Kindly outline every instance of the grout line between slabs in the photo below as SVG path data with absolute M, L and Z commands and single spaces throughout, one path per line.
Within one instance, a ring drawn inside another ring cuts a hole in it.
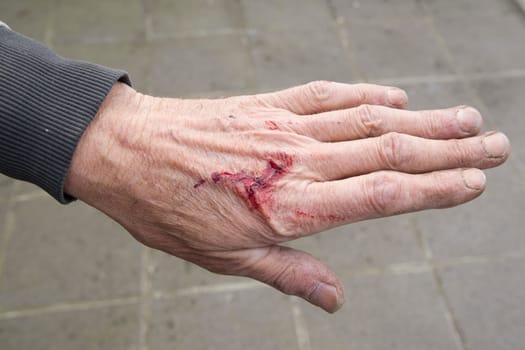
M 382 78 L 374 80 L 374 83 L 383 84 L 390 84 L 394 83 L 401 84 L 415 85 L 427 83 L 446 83 L 478 81 L 498 79 L 525 78 L 525 69 L 511 69 L 509 70 L 465 74 L 461 75 L 456 73 L 456 74 L 429 75 L 419 76 L 410 76 L 386 78 Z
M 14 208 L 15 203 L 14 199 L 14 195 L 19 187 L 19 181 L 14 181 L 11 185 L 6 211 L 4 219 L 4 223 L 2 227 L 0 227 L 3 233 L 0 237 L 1 241 L 0 250 L 0 286 L 2 285 L 4 268 L 7 258 L 8 249 L 15 227 L 15 222 L 16 220 Z
M 346 28 L 345 29 L 346 17 L 338 15 L 337 7 L 333 2 L 333 0 L 326 0 L 326 3 L 335 26 L 340 43 L 349 65 L 352 72 L 356 77 L 356 82 L 363 82 L 367 81 L 366 76 L 359 67 L 352 53 L 351 47 Z
M 442 300 L 442 307 L 446 318 L 448 323 L 453 331 L 454 336 L 454 340 L 458 349 L 463 350 L 467 349 L 466 338 L 463 330 L 455 314 L 449 298 L 444 286 L 442 278 L 438 271 L 438 270 L 435 266 L 432 272 L 433 278 L 436 284 L 438 292 Z
M 428 25 L 442 51 L 446 56 L 449 63 L 454 69 L 456 74 L 466 90 L 480 107 L 485 111 L 489 110 L 487 105 L 483 99 L 472 85 L 471 82 L 457 63 L 446 40 L 436 26 L 435 20 L 430 11 L 427 5 L 423 3 L 424 10 L 427 13 Z M 464 350 L 468 348 L 465 334 L 456 317 L 451 303 L 443 283 L 443 280 L 437 267 L 433 264 L 433 275 L 440 294 L 445 306 L 445 313 L 458 338 L 458 344 L 460 349 Z M 495 124 L 494 120 L 490 118 L 489 123 L 494 125 Z M 512 164 L 516 162 L 511 159 Z M 422 237 L 423 241 L 426 238 Z
M 39 199 L 48 198 L 50 198 L 48 194 L 42 190 L 37 190 L 29 192 L 20 194 L 14 196 L 13 201 L 13 202 L 17 203 L 21 203 Z
M 162 292 L 158 291 L 153 293 L 153 298 L 156 300 L 166 300 L 181 297 L 210 294 L 230 293 L 231 292 L 246 291 L 256 289 L 267 288 L 271 288 L 266 285 L 256 281 L 248 281 L 246 282 L 232 283 L 228 283 L 204 286 L 196 286 L 179 290 L 172 292 Z
M 154 35 L 153 17 L 152 14 L 152 5 L 151 0 L 142 0 L 143 16 L 143 21 L 145 33 L 145 38 L 147 42 L 151 41 Z
M 145 17 L 146 22 L 144 31 L 145 41 L 147 42 L 194 39 L 211 38 L 229 36 L 238 36 L 253 35 L 258 32 L 254 30 L 225 28 L 219 28 L 212 31 L 208 30 L 203 30 L 187 32 L 182 31 L 174 33 L 156 33 L 154 30 L 153 25 L 149 17 Z M 70 40 L 59 40 L 58 44 L 64 45 L 77 44 L 87 45 L 122 44 L 131 44 L 136 42 L 137 38 L 123 38 L 116 36 L 107 35 L 102 37 L 88 37 L 80 38 L 74 41 Z
M 139 317 L 139 350 L 149 350 L 149 335 L 151 319 L 151 310 L 153 298 L 152 276 L 154 272 L 154 268 L 152 260 L 152 251 L 148 246 L 143 246 L 141 253 L 140 294 Z M 151 0 L 142 0 L 144 33 L 146 42 L 149 43 L 153 40 L 154 32 L 152 10 L 152 4 Z M 146 85 L 146 89 L 149 93 L 153 93 L 151 75 L 152 65 L 151 48 L 149 52 L 147 68 L 148 70 Z
M 153 267 L 151 263 L 151 256 L 152 252 L 150 248 L 144 246 L 142 250 L 141 259 L 141 270 L 140 279 L 141 293 L 140 297 L 139 340 L 139 346 L 140 350 L 148 350 L 149 346 L 149 333 L 151 317 L 151 305 L 153 300 L 152 281 Z
M 491 72 L 470 74 L 464 77 L 463 78 L 454 74 L 444 75 L 414 76 L 383 78 L 371 81 L 369 83 L 385 85 L 414 85 L 438 83 L 453 83 L 462 82 L 462 78 L 471 81 L 478 81 L 500 79 L 525 78 L 525 70 L 506 70 L 508 71 Z M 207 95 L 222 96 L 230 96 L 233 94 L 253 94 L 289 88 L 291 85 L 283 85 L 266 88 L 235 90 L 216 90 L 201 92 L 193 92 L 189 94 L 180 96 L 184 98 L 201 97 L 206 97 Z M 354 80 L 347 83 L 353 84 L 363 82 L 358 80 Z
M 246 83 L 245 89 L 250 90 L 260 90 L 260 83 L 257 71 L 256 57 L 255 56 L 254 38 L 258 32 L 251 30 L 247 27 L 245 7 L 243 1 L 238 1 L 239 7 L 240 15 L 242 19 L 242 29 L 239 30 L 233 29 L 232 32 L 234 36 L 239 36 L 243 39 L 240 40 L 245 40 L 246 49 L 248 54 L 250 66 L 250 71 L 248 74 L 247 85 Z
M 301 304 L 301 300 L 296 297 L 289 297 L 290 302 L 291 306 L 294 323 L 294 325 L 298 347 L 299 350 L 312 350 L 311 346 L 309 333 L 305 318 L 302 312 L 300 302 Z
M 109 307 L 131 305 L 136 304 L 140 302 L 140 297 L 135 296 L 124 298 L 119 298 L 107 300 L 90 301 L 71 303 L 59 303 L 45 306 L 19 309 L 0 313 L 0 320 L 6 320 L 24 317 L 36 316 L 45 314 L 65 312 L 76 311 L 84 311 Z
M 5 217 L 4 224 L 2 228 L 3 233 L 0 248 L 0 286 L 2 285 L 4 268 L 7 258 L 7 253 L 10 241 L 12 237 L 14 229 L 15 223 L 15 215 L 12 209 L 10 204 L 8 204 L 8 208 L 6 214 L 5 212 Z
M 442 278 L 437 267 L 432 260 L 432 251 L 420 227 L 417 218 L 414 221 L 416 230 L 425 253 L 425 256 L 432 268 L 433 279 L 442 303 L 444 315 L 446 318 L 454 336 L 454 340 L 458 350 L 467 350 L 465 335 L 454 312 L 454 310 L 444 286 Z M 455 71 L 455 75 L 459 78 L 458 80 L 471 96 L 477 105 L 485 111 L 487 111 L 486 106 L 477 93 L 466 78 L 464 73 L 459 67 L 445 39 L 437 28 L 434 18 L 425 2 L 421 3 L 427 15 L 425 17 L 428 27 L 435 39 L 441 51 L 445 56 L 451 68 Z
M 49 4 L 48 11 L 48 12 L 46 24 L 44 35 L 44 43 L 51 49 L 53 49 L 55 33 L 54 31 L 55 15 L 56 1 L 54 0 Z
M 457 350 L 466 350 L 466 342 L 463 330 L 460 326 L 453 309 L 443 284 L 443 282 L 436 265 L 433 260 L 433 254 L 426 238 L 419 224 L 418 218 L 414 216 L 411 220 L 414 232 L 418 242 L 424 254 L 425 260 L 427 265 L 430 269 L 434 283 L 435 283 L 441 304 L 443 312 L 449 326 L 455 342 Z
M 151 249 L 144 247 L 145 251 L 150 251 L 144 259 L 141 275 L 141 295 L 119 298 L 54 304 L 30 308 L 23 308 L 14 310 L 0 311 L 0 320 L 47 313 L 71 311 L 131 304 L 137 304 L 141 307 L 141 311 L 144 315 L 143 321 L 148 321 L 151 302 L 159 300 L 171 300 L 181 297 L 196 296 L 236 292 L 245 292 L 256 289 L 271 288 L 265 284 L 251 280 L 243 282 L 227 283 L 204 286 L 197 286 L 166 292 L 154 291 L 151 282 L 151 277 L 154 272 L 154 267 L 151 261 Z M 499 256 L 468 256 L 438 260 L 434 259 L 422 262 L 413 262 L 392 264 L 384 267 L 372 268 L 368 267 L 360 270 L 350 271 L 349 276 L 384 275 L 398 275 L 431 273 L 433 267 L 440 268 L 450 266 L 479 265 L 509 261 L 525 261 L 525 252 L 513 252 Z M 149 304 L 142 310 L 143 305 L 147 299 Z M 299 302 L 298 298 L 293 299 Z M 143 327 L 148 323 L 144 322 Z M 147 332 L 145 327 L 143 332 Z
M 423 1 L 423 6 L 428 15 L 425 17 L 428 27 L 442 52 L 445 56 L 447 60 L 450 67 L 454 70 L 459 82 L 461 82 L 468 93 L 469 93 L 476 103 L 486 111 L 487 110 L 486 105 L 482 100 L 477 93 L 469 83 L 464 72 L 459 67 L 445 39 L 441 34 L 437 28 L 435 22 L 434 17 L 430 14 L 431 12 L 428 7 Z
M 466 91 L 468 92 L 475 102 L 483 111 L 488 112 L 489 108 L 487 104 L 472 85 L 472 81 L 477 79 L 470 79 L 468 75 L 459 67 L 450 48 L 447 43 L 446 40 L 436 26 L 435 21 L 427 5 L 423 2 L 422 4 L 425 11 L 428 15 L 426 17 L 428 26 L 446 57 L 450 66 L 453 67 L 459 82 L 461 82 Z M 525 176 L 525 167 L 518 160 L 512 157 L 507 161 L 514 165 L 521 177 Z M 490 126 L 494 127 L 497 125 L 496 121 L 492 118 L 490 113 L 488 113 L 487 122 L 488 120 Z M 495 79 L 495 77 L 488 74 L 486 79 Z M 524 70 L 510 70 L 508 72 L 521 72 Z M 508 77 L 514 77 L 511 73 Z

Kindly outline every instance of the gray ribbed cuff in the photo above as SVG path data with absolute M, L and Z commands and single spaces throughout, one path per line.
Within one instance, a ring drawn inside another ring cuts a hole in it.
M 64 181 L 76 147 L 84 131 L 97 112 L 102 102 L 116 81 L 120 81 L 131 84 L 125 71 L 111 69 L 90 63 L 65 59 L 57 55 L 43 45 L 31 39 L 12 31 L 0 27 L 0 171 L 8 176 L 34 183 L 42 188 L 63 204 L 75 199 L 63 193 Z

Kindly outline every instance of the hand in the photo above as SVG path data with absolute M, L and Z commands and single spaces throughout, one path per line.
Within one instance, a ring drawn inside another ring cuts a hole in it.
M 337 276 L 322 263 L 306 253 L 283 247 L 278 244 L 348 223 L 423 209 L 450 207 L 473 199 L 481 194 L 485 186 L 485 177 L 481 169 L 497 166 L 505 161 L 509 153 L 509 142 L 503 134 L 491 132 L 477 137 L 482 123 L 480 114 L 473 108 L 463 106 L 441 110 L 414 112 L 401 109 L 407 104 L 406 94 L 400 89 L 369 85 L 349 85 L 326 82 L 316 82 L 275 93 L 210 100 L 163 99 L 142 95 L 122 84 L 116 84 L 80 141 L 65 183 L 66 192 L 99 209 L 120 223 L 140 242 L 197 264 L 216 273 L 248 276 L 271 285 L 285 293 L 299 296 L 330 312 L 336 311 L 344 302 L 343 286 Z

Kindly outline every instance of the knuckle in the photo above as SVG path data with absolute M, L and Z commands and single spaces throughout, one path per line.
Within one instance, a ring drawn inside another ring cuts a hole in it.
M 389 172 L 379 172 L 371 179 L 367 185 L 369 205 L 371 210 L 380 216 L 389 215 L 396 212 L 396 205 L 401 198 L 402 190 L 402 186 L 401 181 Z
M 241 111 L 250 110 L 254 108 L 261 107 L 268 107 L 269 103 L 267 99 L 262 95 L 252 95 L 248 96 L 240 96 L 232 97 L 228 98 L 234 100 L 230 100 L 232 105 L 238 105 L 238 107 Z
M 359 100 L 359 103 L 364 103 L 370 99 L 370 92 L 369 94 L 370 89 L 370 85 L 361 83 L 360 84 L 356 84 L 354 85 L 354 89 L 357 99 L 358 102 Z
M 407 163 L 411 160 L 412 156 L 412 151 L 408 144 L 407 140 L 407 136 L 396 132 L 391 132 L 380 137 L 380 156 L 382 160 L 387 167 L 392 170 L 400 170 L 405 167 Z
M 223 131 L 227 132 L 232 130 L 241 131 L 250 130 L 251 128 L 249 121 L 243 118 L 235 119 L 237 118 L 231 118 L 227 116 L 223 116 L 219 117 L 214 117 L 209 119 L 206 124 L 195 126 L 201 130 L 206 130 Z
M 298 293 L 302 288 L 298 288 L 298 284 L 300 285 L 305 282 L 301 279 L 301 271 L 302 267 L 299 261 L 296 262 L 290 262 L 285 266 L 282 269 L 273 279 L 270 283 L 273 285 L 284 293 L 290 295 Z
M 269 223 L 273 230 L 271 238 L 271 242 L 279 242 L 277 243 L 293 240 L 300 237 L 302 235 L 298 231 L 299 223 L 292 218 L 284 222 L 280 221 L 279 222 L 273 221 L 269 222 Z
M 449 160 L 450 164 L 456 165 L 461 165 L 465 166 L 477 161 L 483 159 L 483 153 L 479 152 L 475 148 L 469 147 L 469 145 L 462 140 L 458 139 L 452 139 L 447 141 L 449 145 L 450 153 Z
M 232 127 L 234 124 L 231 119 L 220 117 L 222 118 L 217 117 L 211 120 L 210 119 L 210 124 L 214 125 L 216 130 L 225 131 L 236 128 Z
M 376 107 L 368 104 L 361 104 L 357 109 L 359 120 L 359 131 L 362 137 L 373 137 L 377 136 L 381 134 L 380 123 L 381 125 L 381 119 L 378 112 Z
M 330 97 L 332 83 L 328 81 L 318 80 L 320 81 L 315 81 L 311 82 L 306 85 L 306 93 L 311 101 L 315 106 L 315 107 L 319 107 L 323 105 L 326 100 Z

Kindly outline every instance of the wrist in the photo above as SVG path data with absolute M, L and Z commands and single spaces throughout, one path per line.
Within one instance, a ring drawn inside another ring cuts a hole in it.
M 126 145 L 130 143 L 133 136 L 131 130 L 135 130 L 142 123 L 141 112 L 146 101 L 151 98 L 138 93 L 126 84 L 116 83 L 104 100 L 95 116 L 81 137 L 74 154 L 65 180 L 64 191 L 68 194 L 91 204 L 95 205 L 116 184 L 118 184 L 123 175 L 123 163 L 129 164 L 131 154 L 125 151 Z

